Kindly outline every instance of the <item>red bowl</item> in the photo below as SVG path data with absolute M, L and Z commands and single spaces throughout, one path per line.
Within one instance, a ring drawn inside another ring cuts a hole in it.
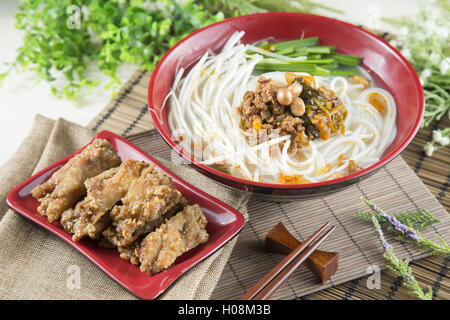
M 148 103 L 151 116 L 159 133 L 171 148 L 190 162 L 198 171 L 219 182 L 230 187 L 262 195 L 269 199 L 278 200 L 311 197 L 325 194 L 342 189 L 367 177 L 375 172 L 397 156 L 410 142 L 418 131 L 424 112 L 424 96 L 422 87 L 415 71 L 405 58 L 394 48 L 377 36 L 356 26 L 333 19 L 315 15 L 285 12 L 272 12 L 231 18 L 196 31 L 181 41 L 166 53 L 155 69 L 149 84 L 148 93 Z M 363 56 L 362 65 L 374 78 L 378 83 L 393 95 L 397 106 L 397 136 L 378 162 L 358 172 L 338 179 L 308 184 L 294 184 L 286 185 L 256 182 L 230 176 L 200 163 L 183 151 L 171 137 L 171 132 L 167 119 L 167 107 L 160 112 L 173 81 L 177 68 L 182 67 L 187 69 L 195 63 L 208 48 L 217 53 L 233 33 L 241 30 L 246 32 L 241 41 L 245 43 L 252 43 L 271 37 L 276 41 L 297 39 L 302 35 L 306 37 L 318 36 L 322 45 L 335 45 L 341 53 Z M 155 115 L 161 115 L 161 119 Z

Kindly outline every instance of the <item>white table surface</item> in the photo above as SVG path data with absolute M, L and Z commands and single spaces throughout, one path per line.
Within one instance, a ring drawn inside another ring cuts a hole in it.
M 4 163 L 14 152 L 29 132 L 35 115 L 41 114 L 54 119 L 61 117 L 82 125 L 86 125 L 98 114 L 111 98 L 110 92 L 104 90 L 102 85 L 88 94 L 83 94 L 79 101 L 74 101 L 57 98 L 51 94 L 49 86 L 44 82 L 35 85 L 37 77 L 29 72 L 19 74 L 11 74 L 0 88 L 0 141 L 1 145 L 0 160 L 0 165 Z M 325 1 L 320 2 L 341 10 L 345 11 L 345 15 L 325 13 L 326 15 L 357 24 L 361 24 L 373 28 L 396 32 L 394 28 L 381 21 L 379 17 L 393 17 L 416 14 L 419 10 L 419 0 L 343 0 Z M 18 10 L 19 0 L 0 0 L 0 62 L 13 62 L 21 43 L 24 33 L 14 28 L 15 20 L 14 15 Z M 136 66 L 125 66 L 119 69 L 119 74 L 122 81 L 126 81 L 136 70 Z M 98 72 L 92 72 L 103 85 L 107 83 L 107 78 Z M 4 72 L 7 68 L 2 65 L 0 69 L 0 73 Z

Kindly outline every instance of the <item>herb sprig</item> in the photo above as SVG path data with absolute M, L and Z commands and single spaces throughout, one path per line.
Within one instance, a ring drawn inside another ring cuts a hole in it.
M 400 223 L 405 224 L 417 231 L 423 230 L 427 228 L 432 226 L 437 223 L 440 223 L 440 221 L 432 215 L 425 209 L 420 209 L 416 211 L 411 211 L 401 212 L 391 215 L 396 218 Z M 379 221 L 381 225 L 388 230 L 393 231 L 395 230 L 385 217 L 377 211 L 373 211 L 368 213 L 361 211 L 357 211 L 356 215 L 366 220 L 370 221 L 374 215 Z M 363 198 L 362 202 L 369 206 L 370 206 L 371 201 Z
M 439 121 L 445 116 L 450 117 L 450 19 L 450 7 L 447 0 L 438 0 L 436 8 L 428 2 L 421 1 L 421 11 L 417 16 L 398 18 L 385 18 L 384 20 L 393 25 L 398 27 L 400 31 L 397 38 L 391 41 L 391 44 L 401 49 L 401 53 L 410 61 L 418 74 L 422 83 L 424 90 L 426 106 L 422 127 L 427 127 L 434 121 Z M 445 128 L 447 129 L 434 131 L 433 139 L 425 144 L 424 148 L 427 155 L 431 156 L 434 151 L 449 145 L 450 135 L 450 128 Z
M 372 210 L 373 214 L 365 214 L 358 211 L 357 215 L 366 219 L 370 216 L 374 217 L 379 221 L 398 234 L 397 239 L 403 241 L 416 243 L 422 251 L 430 251 L 430 254 L 450 256 L 450 247 L 443 238 L 438 235 L 435 236 L 440 240 L 440 244 L 432 242 L 432 241 L 422 236 L 419 230 L 422 230 L 439 222 L 439 220 L 435 218 L 425 210 L 419 210 L 415 212 L 396 214 L 398 215 L 390 215 L 386 213 L 370 200 L 362 198 L 362 202 L 368 206 Z
M 440 222 L 439 220 L 423 209 L 398 213 L 393 215 L 388 214 L 371 201 L 361 197 L 361 201 L 371 209 L 371 213 L 366 213 L 359 211 L 355 214 L 359 217 L 372 222 L 378 234 L 379 239 L 383 247 L 384 255 L 387 262 L 386 267 L 402 278 L 404 281 L 404 285 L 410 289 L 410 294 L 418 298 L 425 300 L 431 300 L 434 296 L 430 287 L 425 294 L 412 274 L 408 258 L 400 259 L 396 256 L 391 246 L 386 240 L 382 230 L 382 226 L 386 229 L 397 233 L 397 240 L 409 242 L 413 242 L 419 245 L 422 250 L 431 251 L 431 253 L 436 255 L 440 254 L 446 256 L 450 255 L 450 247 L 442 237 L 438 236 L 441 244 L 437 244 L 425 238 L 420 234 L 419 230 L 423 230 Z
M 405 286 L 411 290 L 409 294 L 423 300 L 432 300 L 433 292 L 429 286 L 426 293 L 424 293 L 414 276 L 411 268 L 409 264 L 409 259 L 399 259 L 395 254 L 390 244 L 386 240 L 383 233 L 379 222 L 375 215 L 372 215 L 371 220 L 378 234 L 379 239 L 383 247 L 384 252 L 384 256 L 387 261 L 386 267 L 399 276 L 403 278 Z
M 41 79 L 49 83 L 54 94 L 66 98 L 76 99 L 84 89 L 90 89 L 98 85 L 98 80 L 88 77 L 88 67 L 95 66 L 111 78 L 106 87 L 114 92 L 120 84 L 120 80 L 116 72 L 118 67 L 126 63 L 138 65 L 145 70 L 152 70 L 166 51 L 182 38 L 195 30 L 228 17 L 267 10 L 280 11 L 295 11 L 312 12 L 318 9 L 338 11 L 310 0 L 279 1 L 259 0 L 183 0 L 53 0 L 22 0 L 19 7 L 20 12 L 16 14 L 16 27 L 25 32 L 23 44 L 19 51 L 16 61 L 10 65 L 9 71 L 0 75 L 0 83 L 12 69 L 17 71 L 30 70 L 36 72 Z M 69 8 L 76 8 L 79 25 L 74 28 L 69 28 L 69 22 L 75 20 L 74 11 Z

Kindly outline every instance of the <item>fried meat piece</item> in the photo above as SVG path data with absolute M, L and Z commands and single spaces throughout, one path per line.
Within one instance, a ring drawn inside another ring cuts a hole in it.
M 109 142 L 103 139 L 96 139 L 81 152 L 70 160 L 62 167 L 58 171 L 54 172 L 50 179 L 32 190 L 33 197 L 39 200 L 41 204 L 37 209 L 42 215 L 46 215 L 50 222 L 60 219 L 63 212 L 67 209 L 71 208 L 82 196 L 86 194 L 86 188 L 84 183 L 88 178 L 93 177 L 108 169 L 118 166 L 121 162 L 117 153 Z
M 208 221 L 197 204 L 192 206 L 186 206 L 184 209 L 168 220 L 157 229 L 145 237 L 141 243 L 140 247 L 137 251 L 141 265 L 140 270 L 149 274 L 154 274 L 164 270 L 171 266 L 179 256 L 200 244 L 207 242 L 209 236 L 205 228 Z
M 63 212 L 60 222 L 65 230 L 71 233 L 75 233 L 75 226 L 80 217 L 80 211 L 79 209 L 81 205 L 86 199 L 94 197 L 100 197 L 102 194 L 94 194 L 100 190 L 99 185 L 103 185 L 117 173 L 120 167 L 116 167 L 105 171 L 98 175 L 85 181 L 85 185 L 87 189 L 88 196 L 82 201 L 78 203 L 76 208 L 70 208 Z
M 78 203 L 72 213 L 68 212 L 67 216 L 71 216 L 71 222 L 66 219 L 66 213 L 64 213 L 63 226 L 69 231 L 73 232 L 73 240 L 77 241 L 83 237 L 88 236 L 92 238 L 98 238 L 101 233 L 110 223 L 110 219 L 108 213 L 113 207 L 126 194 L 131 183 L 139 177 L 142 171 L 151 165 L 146 162 L 128 159 L 122 163 L 119 167 L 108 170 L 95 177 L 88 179 L 85 184 L 87 189 L 87 195 L 85 199 Z
M 113 221 L 112 226 L 108 227 L 103 234 L 110 242 L 119 247 L 127 246 L 137 240 L 139 236 L 151 232 L 165 220 L 183 208 L 186 202 L 182 195 L 175 187 L 168 176 L 151 166 L 143 171 L 140 177 L 131 184 L 126 195 L 122 200 L 122 204 L 114 207 L 111 211 L 110 216 Z
M 70 208 L 66 210 L 62 214 L 60 222 L 64 229 L 70 233 L 71 233 L 75 232 L 73 230 L 74 223 L 76 222 L 75 212 L 73 208 Z
M 139 264 L 139 260 L 138 251 L 140 247 L 140 242 L 141 241 L 137 240 L 136 241 L 132 243 L 129 245 L 121 247 L 118 247 L 118 250 L 122 259 L 130 261 L 132 264 L 137 265 Z

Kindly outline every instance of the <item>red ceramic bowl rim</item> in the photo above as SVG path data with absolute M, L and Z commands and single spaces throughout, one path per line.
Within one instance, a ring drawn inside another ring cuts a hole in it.
M 357 26 L 335 19 L 317 15 L 289 12 L 269 12 L 267 13 L 258 13 L 226 19 L 198 30 L 192 33 L 180 41 L 166 53 L 157 65 L 150 80 L 148 90 L 148 105 L 149 109 L 155 111 L 153 107 L 152 91 L 161 66 L 174 49 L 175 50 L 181 44 L 202 31 L 217 25 L 227 23 L 231 20 L 238 20 L 244 17 L 259 16 L 274 16 L 278 15 L 283 16 L 311 16 L 315 18 L 329 21 L 331 23 L 341 24 L 364 33 L 376 41 L 381 42 L 388 47 L 402 60 L 413 75 L 415 84 L 419 94 L 420 103 L 419 110 L 419 114 L 410 133 L 398 147 L 387 154 L 380 160 L 374 164 L 364 169 L 352 174 L 336 179 L 306 184 L 278 184 L 258 182 L 235 177 L 221 172 L 200 163 L 182 150 L 166 133 L 162 128 L 154 112 L 150 112 L 153 121 L 159 133 L 168 144 L 181 155 L 196 166 L 214 175 L 219 176 L 224 179 L 246 185 L 269 188 L 282 189 L 306 189 L 312 187 L 318 187 L 330 185 L 344 181 L 348 181 L 362 176 L 379 168 L 385 165 L 396 157 L 409 144 L 416 134 L 419 129 L 424 112 L 425 101 L 422 86 L 416 72 L 409 62 L 392 46 L 381 38 Z

